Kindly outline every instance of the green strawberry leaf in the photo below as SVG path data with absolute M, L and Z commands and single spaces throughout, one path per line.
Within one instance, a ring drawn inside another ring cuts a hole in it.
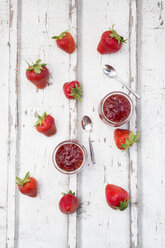
M 30 172 L 26 172 L 28 173 L 26 174 L 24 179 L 28 179 L 30 175 Z
M 20 184 L 21 182 L 23 180 L 18 177 L 16 177 L 16 179 Z
M 36 62 L 36 64 L 40 64 L 41 60 L 42 59 L 38 59 Z
M 129 140 L 127 140 L 125 141 L 127 146 L 130 144 Z
M 35 64 L 31 65 L 27 62 L 27 63 L 29 67 L 28 66 L 27 71 L 31 71 L 34 70 L 34 72 L 38 74 L 42 72 L 40 71 L 45 69 L 43 67 L 47 66 L 46 65 L 45 63 L 41 64 L 41 59 L 38 59 Z
M 38 119 L 34 126 L 35 127 L 42 124 L 42 121 L 46 118 L 47 114 L 45 111 L 44 114 L 42 116 L 38 115 Z
M 30 67 L 30 65 L 28 61 L 25 61 L 29 67 Z
M 124 211 L 128 206 L 128 201 L 129 203 L 130 199 L 128 200 L 124 199 L 124 201 L 120 201 L 120 206 L 117 208 L 121 211 Z
M 126 43 L 126 39 L 125 41 L 124 38 L 117 33 L 115 29 L 114 31 L 114 25 L 113 23 L 111 30 L 109 31 L 113 32 L 109 35 L 111 38 L 111 39 L 115 38 L 118 42 L 118 44 L 122 43 Z
M 39 74 L 41 71 L 39 67 L 34 67 L 34 72 Z
M 61 39 L 66 36 L 66 32 L 64 32 L 59 35 L 59 39 Z
M 63 196 L 69 194 L 74 195 L 75 197 L 75 192 L 73 192 L 70 190 L 69 189 L 68 193 L 66 193 L 62 192 L 62 194 Z
M 134 137 L 134 141 L 133 139 L 134 143 L 136 142 L 140 142 L 139 139 L 140 133 L 138 132 Z
M 134 137 L 134 135 L 132 131 L 131 131 L 129 135 L 129 142 L 132 143 L 133 143 Z
M 121 148 L 127 148 L 127 145 L 125 144 L 121 144 Z
M 61 39 L 67 35 L 65 34 L 69 31 L 65 31 L 63 32 L 58 36 L 53 36 L 52 39 L 56 39 L 57 40 Z
M 59 36 L 53 36 L 52 39 L 56 39 L 57 41 L 58 37 Z
M 75 197 L 75 192 L 73 192 L 70 190 L 69 189 L 68 194 L 74 195 Z
M 71 89 L 71 94 L 69 95 L 74 96 L 74 98 L 80 101 L 81 103 L 82 99 L 83 93 L 81 85 L 79 87 L 78 85 L 76 82 L 74 89 L 72 86 Z
M 120 36 L 121 40 L 122 43 L 126 43 L 128 39 L 124 39 L 124 37 Z
M 139 131 L 135 136 L 132 130 L 129 134 L 129 138 L 125 140 L 125 143 L 122 143 L 120 147 L 124 149 L 122 150 L 127 150 L 129 148 L 135 143 L 141 142 L 139 140 L 140 135 Z
M 24 178 L 25 179 L 21 179 L 18 177 L 16 177 L 16 184 L 23 187 L 25 183 L 30 181 L 29 176 L 30 178 L 30 172 L 27 172 L 27 173 Z

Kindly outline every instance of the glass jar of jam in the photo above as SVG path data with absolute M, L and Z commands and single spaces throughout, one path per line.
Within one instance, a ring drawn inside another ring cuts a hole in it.
M 80 145 L 77 141 L 73 140 L 66 140 L 57 145 L 53 153 L 53 157 L 52 157 L 54 165 L 56 168 L 56 169 L 65 174 L 74 174 L 80 172 L 85 165 L 87 160 L 87 152 L 84 146 Z
M 99 116 L 102 121 L 107 124 L 112 126 L 116 127 L 120 126 L 129 121 L 132 115 L 133 111 L 133 103 L 131 99 L 128 95 L 124 93 L 119 91 L 115 91 L 108 94 L 102 99 L 99 105 Z

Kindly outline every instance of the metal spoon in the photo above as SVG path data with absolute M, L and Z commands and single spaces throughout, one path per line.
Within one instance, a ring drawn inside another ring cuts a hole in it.
M 95 156 L 92 143 L 91 140 L 92 123 L 91 119 L 88 117 L 88 116 L 84 116 L 82 120 L 82 128 L 87 132 L 88 132 L 89 147 L 90 149 L 91 161 L 94 165 L 96 163 L 95 158 Z
M 139 94 L 138 94 L 126 84 L 117 76 L 117 72 L 116 71 L 112 66 L 108 65 L 104 65 L 103 72 L 104 70 L 105 75 L 109 76 L 110 78 L 114 78 L 122 83 L 133 95 L 139 99 L 140 99 L 140 98 Z

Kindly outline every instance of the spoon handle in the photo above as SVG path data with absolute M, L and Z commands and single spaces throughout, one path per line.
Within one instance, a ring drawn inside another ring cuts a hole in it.
M 93 147 L 90 136 L 90 131 L 89 134 L 89 146 L 90 150 L 91 160 L 92 164 L 95 164 L 96 163 L 95 159 L 95 155 L 94 152 Z
M 139 99 L 141 98 L 139 94 L 138 94 L 132 89 L 124 82 L 118 77 L 114 77 L 123 84 L 135 97 Z

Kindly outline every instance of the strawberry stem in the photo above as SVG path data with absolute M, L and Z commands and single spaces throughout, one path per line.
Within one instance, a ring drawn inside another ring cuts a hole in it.
M 139 143 L 140 141 L 139 142 L 140 133 L 138 132 L 135 136 L 132 130 L 129 134 L 129 138 L 127 139 L 126 139 L 125 143 L 123 143 L 121 144 L 121 148 L 123 148 L 123 150 L 127 150 L 129 148 L 135 143 Z
M 128 204 L 130 200 L 131 199 L 128 200 L 124 199 L 124 201 L 120 201 L 120 206 L 117 208 L 121 211 L 124 211 L 128 206 Z
M 115 26 L 113 23 L 111 30 L 110 29 L 111 33 L 109 36 L 110 36 L 112 40 L 114 38 L 118 41 L 118 45 L 120 43 L 126 43 L 127 40 L 126 40 L 115 31 L 117 30 L 114 30 L 114 26 Z
M 45 111 L 44 114 L 42 116 L 38 115 L 38 119 L 34 126 L 35 127 L 42 124 L 42 121 L 46 118 L 47 114 Z
M 65 31 L 63 32 L 58 36 L 54 36 L 51 38 L 57 40 L 61 39 L 67 35 L 65 34 L 69 31 Z
M 75 197 L 75 192 L 73 192 L 70 190 L 69 189 L 68 193 L 66 193 L 62 192 L 62 194 L 63 196 L 69 194 L 74 195 Z
M 18 177 L 16 177 L 16 184 L 20 186 L 24 186 L 25 183 L 31 181 L 29 180 L 30 174 L 30 172 L 27 172 L 24 178 L 25 179 L 22 179 Z
M 71 94 L 69 95 L 74 96 L 74 98 L 80 101 L 81 103 L 83 94 L 82 88 L 83 87 L 79 86 L 78 85 L 76 82 L 74 89 L 72 86 L 71 89 Z
M 34 72 L 38 74 L 42 72 L 40 71 L 44 69 L 42 68 L 46 66 L 46 64 L 42 64 L 41 61 L 41 59 L 39 59 L 32 65 L 30 65 L 26 60 L 26 64 L 27 63 L 29 67 L 28 67 L 27 71 L 31 71 L 34 70 Z

